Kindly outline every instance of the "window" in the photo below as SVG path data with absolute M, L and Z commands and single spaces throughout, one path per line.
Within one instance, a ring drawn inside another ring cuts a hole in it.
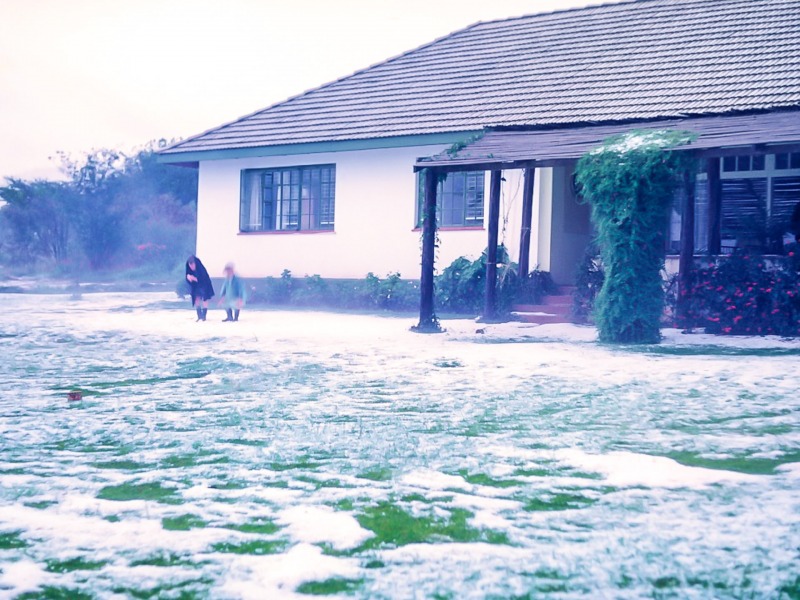
M 439 182 L 437 190 L 437 225 L 444 228 L 449 227 L 482 227 L 484 211 L 484 172 L 479 170 L 474 172 L 459 172 L 449 173 L 444 181 Z M 418 177 L 417 210 L 417 226 L 422 226 L 422 208 L 424 200 L 424 177 L 421 172 Z
M 695 252 L 699 253 L 706 252 L 708 248 L 708 192 L 707 177 L 705 173 L 697 173 L 694 194 L 694 244 Z M 678 254 L 680 250 L 682 216 L 686 195 L 686 191 L 684 185 L 677 185 L 673 192 L 673 202 L 670 214 L 669 229 L 667 239 L 667 252 L 671 254 Z
M 335 184 L 335 165 L 317 165 L 300 167 L 251 170 L 242 171 L 240 226 L 241 232 L 278 231 L 334 230 Z
M 738 156 L 727 156 L 723 158 L 722 165 L 722 170 L 727 173 L 732 172 L 740 172 L 761 171 L 765 171 L 765 155 L 740 155 Z
M 720 162 L 720 221 L 713 227 L 718 228 L 721 253 L 731 253 L 735 247 L 747 246 L 761 252 L 772 253 L 782 253 L 788 234 L 793 228 L 791 221 L 793 212 L 800 203 L 800 153 L 796 152 L 771 154 L 726 156 Z M 709 251 L 710 209 L 706 174 L 698 173 L 695 191 L 695 229 L 694 233 L 695 251 L 700 253 Z M 668 233 L 668 253 L 680 252 L 681 215 L 685 193 L 681 185 L 675 191 Z
M 777 170 L 800 169 L 800 152 L 793 152 L 791 153 L 779 153 L 775 155 L 775 169 Z

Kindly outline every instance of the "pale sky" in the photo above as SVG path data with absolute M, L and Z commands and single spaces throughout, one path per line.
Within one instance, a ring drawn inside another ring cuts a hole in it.
M 0 177 L 43 178 L 59 178 L 57 150 L 79 156 L 98 147 L 130 151 L 154 139 L 186 138 L 426 43 L 476 22 L 595 4 L 598 0 L 293 0 L 0 0 Z

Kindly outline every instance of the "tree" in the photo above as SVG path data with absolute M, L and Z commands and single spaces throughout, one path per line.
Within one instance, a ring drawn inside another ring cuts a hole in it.
M 0 261 L 35 269 L 44 259 L 59 265 L 67 263 L 96 270 L 139 268 L 145 273 L 172 271 L 193 249 L 195 239 L 197 170 L 158 163 L 155 151 L 157 144 L 153 143 L 131 156 L 109 149 L 95 150 L 77 159 L 61 154 L 62 168 L 69 182 L 8 180 L 8 185 L 0 189 L 0 219 Z
M 660 339 L 660 320 L 664 309 L 663 270 L 665 250 L 664 238 L 676 183 L 691 163 L 686 153 L 672 151 L 675 146 L 686 144 L 692 138 L 689 133 L 672 131 L 634 132 L 608 139 L 602 147 L 583 156 L 578 163 L 576 175 L 583 196 L 591 206 L 605 278 L 595 303 L 595 318 L 600 341 L 622 343 L 657 343 Z
M 84 163 L 79 163 L 62 154 L 63 168 L 71 179 L 73 188 L 77 191 L 78 208 L 77 235 L 91 269 L 96 270 L 110 265 L 123 243 L 123 214 L 115 200 L 115 196 L 121 187 L 126 157 L 121 153 L 111 150 L 94 150 L 87 155 Z
M 67 260 L 71 231 L 74 227 L 76 194 L 66 183 L 38 180 L 30 182 L 13 178 L 7 180 L 8 184 L 0 189 L 0 197 L 7 203 L 0 211 L 0 221 L 6 233 L 2 237 L 3 253 L 17 264 L 30 265 L 41 259 L 51 260 L 58 264 Z

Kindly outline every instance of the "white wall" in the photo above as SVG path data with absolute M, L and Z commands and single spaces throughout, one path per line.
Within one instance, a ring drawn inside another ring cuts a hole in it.
M 225 262 L 234 261 L 239 272 L 244 277 L 278 276 L 286 268 L 298 277 L 317 274 L 327 278 L 363 278 L 369 271 L 381 277 L 391 272 L 399 272 L 403 278 L 416 279 L 420 276 L 421 232 L 414 229 L 416 205 L 416 176 L 413 166 L 417 158 L 434 154 L 445 149 L 445 145 L 211 161 L 200 162 L 199 179 L 197 253 L 213 276 L 220 276 Z M 240 174 L 243 169 L 311 165 L 316 164 L 336 164 L 335 227 L 333 232 L 293 232 L 239 233 Z M 500 241 L 506 243 L 513 260 L 517 260 L 522 194 L 522 171 L 506 171 L 502 197 Z M 460 255 L 477 258 L 487 245 L 487 233 L 485 229 L 438 232 L 440 242 L 436 257 L 436 266 L 440 271 Z M 488 221 L 489 172 L 486 176 L 486 203 L 484 219 Z

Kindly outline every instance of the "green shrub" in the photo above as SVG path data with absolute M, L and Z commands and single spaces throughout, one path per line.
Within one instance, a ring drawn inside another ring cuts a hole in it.
M 785 257 L 766 257 L 743 250 L 737 250 L 732 255 L 719 257 L 709 265 L 692 270 L 691 284 L 682 297 L 687 309 L 677 325 L 684 328 L 703 327 L 710 333 L 737 335 L 765 335 L 800 336 L 800 254 L 795 243 Z
M 594 314 L 600 341 L 620 343 L 652 343 L 660 341 L 660 321 L 664 308 L 663 280 L 661 274 L 664 262 L 664 233 L 667 227 L 669 210 L 678 179 L 691 165 L 685 153 L 673 152 L 671 148 L 687 142 L 690 138 L 685 132 L 633 132 L 609 139 L 602 147 L 583 156 L 578 163 L 576 175 L 583 196 L 591 204 L 592 220 L 597 230 L 597 240 L 605 273 L 603 284 L 596 298 Z
M 345 279 L 324 279 L 318 275 L 306 276 L 301 279 L 294 278 L 289 270 L 284 270 L 279 278 L 271 277 L 247 281 L 250 303 L 278 306 L 295 306 L 336 309 L 372 310 L 376 309 L 397 311 L 414 310 L 419 307 L 419 287 L 416 281 L 403 280 L 399 273 L 390 273 L 384 280 L 370 273 L 363 280 Z
M 473 262 L 463 256 L 454 260 L 436 279 L 435 284 L 437 308 L 442 311 L 463 314 L 479 314 L 483 311 L 485 300 L 485 278 L 487 253 L 485 249 L 481 256 Z M 515 303 L 539 304 L 545 296 L 556 292 L 557 288 L 549 273 L 536 269 L 523 278 L 518 277 L 517 265 L 511 261 L 506 248 L 500 244 L 497 253 L 498 268 L 497 275 L 497 315 L 508 315 Z
M 578 266 L 575 277 L 575 288 L 571 313 L 573 321 L 577 323 L 591 323 L 594 309 L 595 299 L 604 282 L 605 275 L 597 249 L 594 245 L 590 245 L 586 250 L 583 260 Z

